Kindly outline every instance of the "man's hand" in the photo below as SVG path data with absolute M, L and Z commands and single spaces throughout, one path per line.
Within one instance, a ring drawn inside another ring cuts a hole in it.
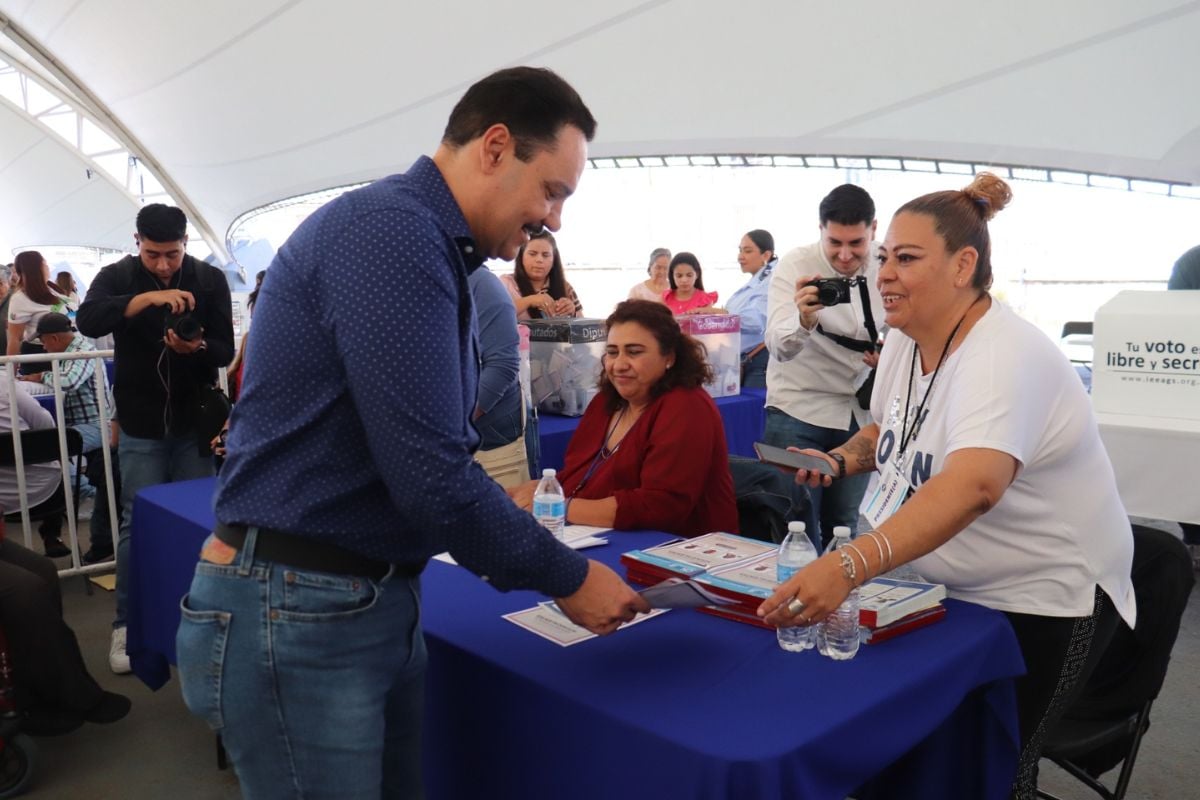
M 879 350 L 864 353 L 863 360 L 864 364 L 869 367 L 874 368 L 878 366 L 880 355 Z
M 41 383 L 44 372 L 38 372 L 38 373 L 18 375 L 18 379 L 20 380 L 38 383 Z
M 173 330 L 168 329 L 164 336 L 164 343 L 174 352 L 181 355 L 189 355 L 194 353 L 201 349 L 204 344 L 202 329 L 201 336 L 191 341 L 180 338 Z
M 539 481 L 535 480 L 531 480 L 513 487 L 509 487 L 505 491 L 517 506 L 532 513 L 533 498 Z
M 819 279 L 819 275 L 800 276 L 796 282 L 796 290 L 794 296 L 794 301 L 800 314 L 801 325 L 807 330 L 813 330 L 818 322 L 817 312 L 824 308 L 819 301 L 817 286 L 806 285 L 813 281 Z
M 188 310 L 195 310 L 195 299 L 192 292 L 175 289 L 168 289 L 143 294 L 150 306 L 167 306 L 172 313 L 178 314 Z
M 612 569 L 597 561 L 589 560 L 588 574 L 582 586 L 571 596 L 556 599 L 557 604 L 572 621 L 595 634 L 604 635 L 614 632 L 622 623 L 633 619 L 636 614 L 650 612 L 650 606 L 643 597 L 632 590 Z
M 125 318 L 131 318 L 154 306 L 166 306 L 170 313 L 178 314 L 195 308 L 195 298 L 191 292 L 175 289 L 167 289 L 134 295 L 126 307 L 124 314 Z

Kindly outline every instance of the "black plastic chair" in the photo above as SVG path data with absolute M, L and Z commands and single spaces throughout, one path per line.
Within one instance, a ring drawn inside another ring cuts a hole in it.
M 47 463 L 59 460 L 61 456 L 56 428 L 21 431 L 22 454 L 25 465 Z M 65 430 L 68 456 L 74 461 L 75 469 L 74 492 L 74 509 L 76 524 L 78 520 L 79 496 L 83 474 L 83 439 L 78 431 L 69 427 Z M 16 467 L 12 434 L 0 435 L 0 467 Z M 63 514 L 67 511 L 65 503 L 44 505 L 35 514 L 31 508 L 31 520 L 41 520 L 56 514 Z M 8 510 L 4 517 L 6 521 L 21 522 L 21 515 L 19 510 Z
M 1063 326 L 1060 338 L 1064 338 L 1070 335 L 1077 334 L 1093 335 L 1093 321 L 1067 321 Z
M 739 530 L 742 536 L 780 544 L 787 533 L 787 523 L 793 511 L 792 488 L 794 484 L 779 469 L 745 457 L 729 455 L 729 465 L 733 482 L 739 520 Z
M 1041 753 L 1106 800 L 1121 800 L 1126 793 L 1143 735 L 1148 730 L 1151 707 L 1160 692 L 1183 613 L 1195 581 L 1188 551 L 1181 541 L 1165 531 L 1135 525 L 1132 577 L 1138 606 L 1137 627 L 1132 630 L 1121 622 L 1085 686 L 1049 735 Z M 1110 791 L 1097 777 L 1121 764 L 1115 788 Z M 1055 796 L 1039 789 L 1039 797 L 1056 800 Z

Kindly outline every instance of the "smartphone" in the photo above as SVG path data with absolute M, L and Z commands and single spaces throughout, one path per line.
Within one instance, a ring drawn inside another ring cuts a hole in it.
M 803 453 L 795 452 L 763 443 L 757 442 L 754 447 L 760 461 L 766 463 L 781 467 L 793 469 L 804 469 L 832 477 L 837 476 L 833 466 L 824 458 Z

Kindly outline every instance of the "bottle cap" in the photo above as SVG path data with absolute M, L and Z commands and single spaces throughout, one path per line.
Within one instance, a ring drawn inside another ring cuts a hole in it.
M 802 533 L 806 532 L 806 523 L 803 521 L 793 521 L 788 523 L 788 531 L 791 533 Z
M 544 468 L 542 474 L 543 477 L 552 477 L 556 476 L 556 469 L 552 468 Z
M 837 526 L 833 528 L 833 536 L 836 538 L 851 538 L 851 529 L 847 526 Z

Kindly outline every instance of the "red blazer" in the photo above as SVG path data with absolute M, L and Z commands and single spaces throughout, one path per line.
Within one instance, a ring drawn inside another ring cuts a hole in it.
M 738 533 L 738 519 L 722 420 L 715 404 L 705 390 L 675 388 L 652 402 L 626 435 L 615 453 L 597 466 L 592 475 L 583 482 L 602 445 L 610 419 L 602 394 L 593 398 L 567 448 L 564 465 L 559 477 L 566 496 L 590 499 L 616 498 L 617 510 L 613 528 L 621 530 L 655 529 L 690 537 L 716 531 Z

